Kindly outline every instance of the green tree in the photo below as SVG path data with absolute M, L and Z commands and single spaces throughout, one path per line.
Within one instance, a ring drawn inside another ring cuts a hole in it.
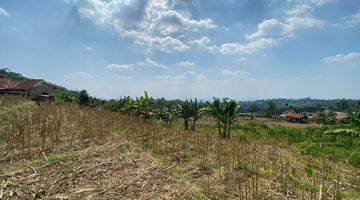
M 266 117 L 270 118 L 273 117 L 274 113 L 275 115 L 276 107 L 276 103 L 272 100 L 270 101 L 269 101 L 267 106 L 266 113 Z
M 82 90 L 80 91 L 79 100 L 79 105 L 84 106 L 88 106 L 90 102 L 90 98 L 88 92 L 86 90 Z

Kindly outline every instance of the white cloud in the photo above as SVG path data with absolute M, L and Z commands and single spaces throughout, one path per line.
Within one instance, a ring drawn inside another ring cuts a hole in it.
M 359 66 L 360 66 L 360 53 L 354 52 L 343 55 L 344 54 L 340 54 L 333 56 L 329 56 L 331 57 L 324 58 L 324 61 L 331 64 L 355 64 Z
M 87 46 L 83 49 L 90 51 L 92 51 L 94 49 L 92 48 L 93 47 Z
M 157 79 L 165 80 L 170 81 L 188 81 L 192 80 L 201 81 L 206 80 L 206 76 L 204 74 L 200 74 L 194 71 L 187 71 L 183 73 L 178 75 L 170 76 L 171 75 L 163 76 L 156 76 Z
M 315 7 L 320 6 L 326 5 L 326 4 L 338 2 L 338 0 L 287 0 L 288 3 L 305 4 L 309 4 Z
M 147 57 L 144 62 L 140 62 L 128 64 L 111 64 L 107 65 L 107 68 L 111 70 L 134 70 L 134 68 L 141 67 L 153 67 L 157 68 L 168 69 L 168 67 L 153 60 Z
M 200 38 L 202 39 L 190 41 L 189 44 L 192 44 L 213 53 L 219 53 L 225 55 L 237 55 L 252 54 L 257 52 L 268 47 L 274 46 L 278 44 L 278 40 L 270 38 L 260 38 L 254 41 L 248 42 L 250 43 L 241 44 L 236 42 L 232 43 L 226 43 L 222 44 L 219 46 L 215 45 L 213 46 L 209 45 L 210 41 L 210 39 L 206 37 Z
M 246 57 L 241 57 L 233 59 L 237 62 L 242 62 L 246 61 Z
M 249 76 L 250 74 L 250 73 L 244 70 L 240 70 L 232 71 L 225 69 L 223 70 L 222 71 L 222 75 L 227 76 L 240 77 Z
M 133 70 L 134 68 L 134 64 L 110 64 L 106 67 L 109 69 L 113 69 L 112 70 L 114 69 L 127 70 Z
M 252 40 L 256 39 L 260 37 L 284 37 L 288 36 L 289 37 L 294 36 L 295 31 L 314 28 L 321 28 L 324 26 L 324 22 L 321 20 L 308 17 L 290 17 L 285 20 L 285 22 L 280 22 L 279 20 L 275 19 L 265 20 L 259 24 L 258 25 L 258 31 L 254 33 L 249 35 L 245 35 L 246 39 Z
M 196 66 L 196 64 L 192 62 L 188 61 L 182 61 L 184 62 L 180 62 L 175 65 L 177 65 L 183 67 L 191 68 L 195 68 Z
M 354 14 L 347 17 L 345 17 L 346 21 L 347 24 L 352 27 L 355 26 L 360 25 L 360 9 L 358 12 Z
M 290 33 L 290 29 L 288 25 L 279 21 L 280 20 L 275 19 L 271 19 L 269 20 L 265 20 L 259 24 L 258 25 L 258 31 L 250 35 L 246 35 L 244 36 L 248 39 L 256 39 L 256 38 L 265 36 L 276 37 L 288 35 Z
M 94 23 L 100 25 L 112 26 L 122 37 L 126 37 L 135 40 L 135 44 L 145 46 L 151 49 L 154 49 L 166 52 L 179 51 L 184 51 L 189 48 L 178 38 L 170 35 L 173 34 L 184 34 L 202 29 L 211 29 L 216 28 L 216 26 L 211 19 L 206 19 L 194 20 L 190 15 L 173 8 L 177 5 L 166 0 L 114 0 L 110 1 L 94 0 L 64 0 L 77 6 L 80 16 L 88 19 Z
M 202 80 L 206 80 L 207 77 L 203 74 L 198 74 L 195 76 L 196 80 L 201 81 Z
M 311 0 L 311 2 L 317 6 L 322 6 L 326 4 L 333 3 L 337 2 L 337 0 Z
M 118 80 L 132 80 L 133 78 L 134 77 L 127 76 L 123 76 L 115 74 L 113 77 Z
M 285 11 L 288 15 L 293 16 L 307 15 L 313 12 L 314 8 L 311 6 L 307 4 L 301 4 L 299 5 L 298 5 L 291 9 Z
M 158 30 L 163 35 L 165 35 L 177 33 L 183 33 L 189 31 L 196 31 L 200 28 L 211 29 L 213 29 L 217 27 L 213 22 L 211 19 L 202 19 L 198 21 L 191 19 L 184 15 L 183 15 L 176 11 L 172 10 L 170 10 L 159 13 L 159 17 L 155 20 L 155 22 L 150 25 L 152 29 Z
M 151 58 L 146 58 L 146 65 L 155 67 L 167 69 L 168 67 L 162 64 L 157 63 L 157 62 L 150 59 Z
M 325 24 L 324 21 L 318 19 L 307 17 L 291 17 L 286 19 L 286 23 L 289 25 L 291 30 L 294 31 L 300 30 L 302 29 L 319 28 L 323 28 L 324 24 Z
M 75 73 L 71 73 L 65 76 L 67 77 L 65 78 L 72 79 L 85 80 L 92 77 L 93 76 L 89 73 L 85 72 L 73 72 Z
M 8 10 L 4 10 L 6 9 L 0 7 L 0 16 L 10 17 L 10 14 L 6 11 Z

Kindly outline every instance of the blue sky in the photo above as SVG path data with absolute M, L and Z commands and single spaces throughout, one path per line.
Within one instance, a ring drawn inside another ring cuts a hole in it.
M 171 98 L 197 98 L 225 97 L 246 100 L 283 97 L 288 98 L 312 97 L 317 98 L 360 98 L 360 0 L 183 0 L 0 0 L 0 67 L 6 67 L 34 78 L 42 78 L 72 89 L 86 89 L 93 95 L 104 98 L 116 98 L 124 95 L 139 96 L 147 89 L 152 96 Z

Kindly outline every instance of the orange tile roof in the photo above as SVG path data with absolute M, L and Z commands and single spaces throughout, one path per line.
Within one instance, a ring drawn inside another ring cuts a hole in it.
M 287 112 L 286 115 L 288 117 L 296 119 L 301 119 L 306 117 L 306 115 L 302 114 L 300 114 L 292 112 Z
M 30 89 L 39 83 L 43 81 L 44 80 L 24 80 L 14 81 L 4 78 L 0 78 L 0 88 L 8 90 L 25 90 Z

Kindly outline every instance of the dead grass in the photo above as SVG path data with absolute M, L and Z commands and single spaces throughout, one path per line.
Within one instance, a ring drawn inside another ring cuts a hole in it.
M 36 198 L 51 199 L 250 199 L 355 199 L 360 197 L 360 170 L 348 164 L 301 155 L 295 148 L 259 143 L 239 134 L 229 139 L 221 139 L 210 131 L 184 132 L 179 125 L 169 128 L 157 121 L 149 121 L 144 125 L 140 119 L 106 111 L 85 109 L 72 105 L 59 105 L 50 104 L 42 106 L 20 109 L 8 119 L 7 124 L 2 126 L 2 130 L 6 137 L 0 137 L 0 197 L 5 198 L 32 199 Z M 10 112 L 14 112 L 13 107 L 9 103 Z M 15 106 L 22 106 L 21 102 Z M 29 117 L 23 119 L 24 114 Z M 25 119 L 25 123 L 18 122 Z
M 31 199 L 142 199 L 183 199 L 190 195 L 191 189 L 182 183 L 178 182 L 167 169 L 167 167 L 158 162 L 147 153 L 139 150 L 118 136 L 114 136 L 106 139 L 107 142 L 101 145 L 92 144 L 90 147 L 74 151 L 66 151 L 61 153 L 45 155 L 33 158 L 32 160 L 20 160 L 10 165 L 5 164 L 1 164 L 3 170 L 0 176 L 0 198 Z

